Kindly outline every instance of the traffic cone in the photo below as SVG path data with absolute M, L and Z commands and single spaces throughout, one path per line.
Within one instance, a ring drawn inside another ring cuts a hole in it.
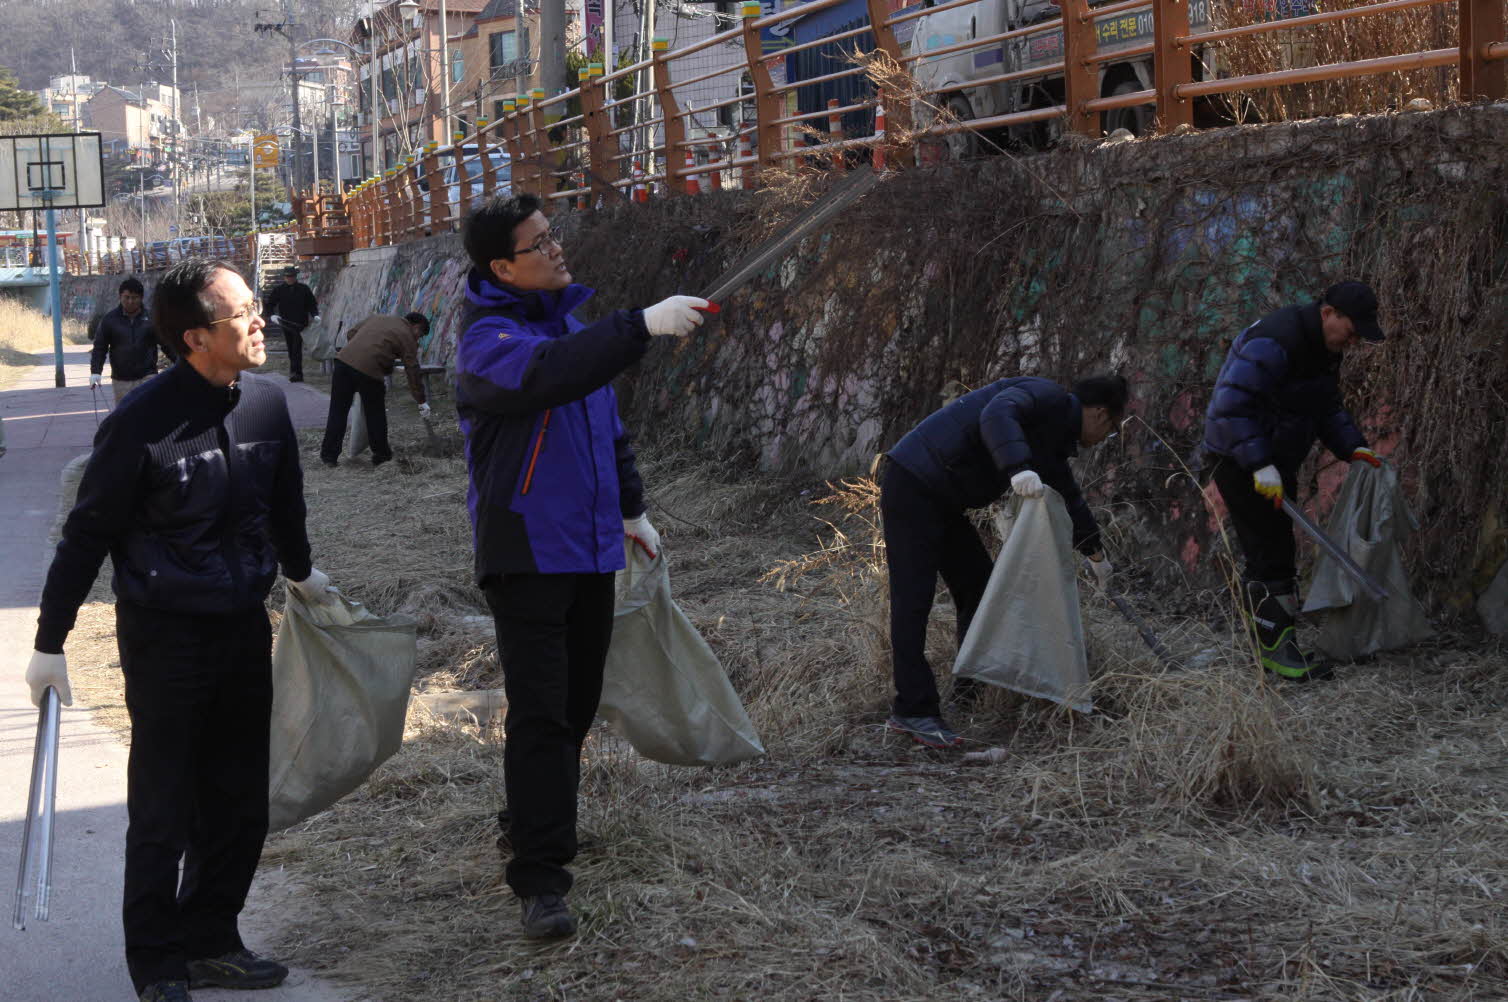
M 753 159 L 753 149 L 750 131 L 746 129 L 739 133 L 738 157 L 742 160 Z M 752 190 L 754 186 L 754 166 L 746 163 L 741 169 L 741 181 L 743 190 Z
M 875 116 L 875 129 L 874 136 L 877 141 L 873 147 L 872 164 L 874 170 L 881 171 L 885 169 L 885 155 L 884 151 L 886 131 L 885 124 L 885 110 L 883 105 L 877 105 Z
M 584 175 L 579 172 L 575 176 L 575 180 L 578 191 L 576 201 L 576 209 L 585 211 L 588 207 L 588 194 L 585 188 L 586 183 Z
M 710 154 L 708 162 L 720 162 L 723 158 L 723 144 L 715 137 L 713 141 L 706 146 Z M 714 192 L 722 191 L 722 170 L 720 169 L 708 175 L 710 190 Z
M 636 164 L 632 168 L 632 175 L 634 182 L 632 191 L 633 195 L 633 201 L 637 203 L 648 203 L 648 193 L 647 188 L 643 182 L 644 173 L 640 167 Z
M 690 195 L 696 195 L 700 194 L 700 184 L 697 176 L 693 175 L 686 178 L 686 193 Z M 688 147 L 685 152 L 685 166 L 687 170 L 693 169 L 696 165 L 695 161 L 694 148 Z

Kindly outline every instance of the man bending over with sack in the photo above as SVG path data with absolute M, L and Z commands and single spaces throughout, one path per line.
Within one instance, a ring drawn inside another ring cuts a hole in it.
M 1045 483 L 1062 496 L 1074 525 L 1074 545 L 1089 557 L 1101 587 L 1109 581 L 1112 567 L 1101 550 L 1098 528 L 1067 463 L 1080 446 L 1094 446 L 1115 433 L 1129 399 L 1126 382 L 1121 376 L 1095 376 L 1078 382 L 1071 393 L 1047 379 L 1032 377 L 1006 378 L 964 395 L 923 420 L 886 454 L 879 483 L 891 606 L 891 635 L 895 697 L 887 727 L 933 749 L 961 747 L 963 739 L 942 720 L 938 688 L 925 654 L 926 633 L 939 573 L 957 608 L 957 641 L 961 646 L 988 583 L 994 562 L 965 512 L 992 504 L 1009 489 L 1024 497 L 1041 497 Z
M 244 373 L 266 361 L 257 301 L 240 274 L 226 262 L 188 260 L 168 271 L 155 290 L 152 312 L 159 336 L 181 361 L 122 400 L 101 425 L 46 580 L 28 683 L 39 707 L 48 686 L 72 704 L 63 645 L 107 553 L 113 558 L 118 646 L 131 725 L 123 914 L 128 968 L 141 1002 L 188 1002 L 190 987 L 267 988 L 283 982 L 288 969 L 249 951 L 239 937 L 238 920 L 267 834 L 272 637 L 265 601 L 281 566 L 290 586 L 310 602 L 329 601 L 327 576 L 311 567 L 298 448 L 286 403 L 273 380 Z
M 701 324 L 705 299 L 675 295 L 649 308 L 614 311 L 589 326 L 573 316 L 593 290 L 573 283 L 560 242 L 533 195 L 493 199 L 465 221 L 464 244 L 473 266 L 467 278 L 468 311 L 456 361 L 457 403 L 471 477 L 468 502 L 474 530 L 475 578 L 493 612 L 507 699 L 504 771 L 508 806 L 498 817 L 512 854 L 505 877 L 520 900 L 524 934 L 540 938 L 572 935 L 577 923 L 565 900 L 573 879 L 566 867 L 577 853 L 576 815 L 581 747 L 597 711 L 613 620 L 615 572 L 623 568 L 625 534 L 651 559 L 659 550 L 659 537 L 645 515 L 642 484 L 609 381 L 643 356 L 653 335 L 684 336 Z

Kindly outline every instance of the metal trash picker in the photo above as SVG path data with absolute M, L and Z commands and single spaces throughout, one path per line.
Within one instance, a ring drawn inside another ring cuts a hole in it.
M 1168 668 L 1183 668 L 1182 664 L 1161 641 L 1144 618 L 1131 607 L 1120 590 L 1113 585 L 1107 585 L 1104 591 L 1106 596 L 1126 621 L 1136 629 L 1144 643 Z M 1083 563 L 1087 569 L 1090 565 L 1086 558 Z
M 18 875 L 13 924 L 16 930 L 25 930 L 25 903 L 29 878 L 35 880 L 34 915 L 39 922 L 49 920 L 52 879 L 52 862 L 61 706 L 57 691 L 50 685 L 45 691 L 39 717 Z
M 1389 596 L 1388 591 L 1356 563 L 1345 549 L 1329 537 L 1299 508 L 1285 496 L 1282 500 L 1282 510 L 1328 554 L 1334 559 L 1339 567 L 1359 584 L 1372 600 L 1378 602 L 1386 601 Z

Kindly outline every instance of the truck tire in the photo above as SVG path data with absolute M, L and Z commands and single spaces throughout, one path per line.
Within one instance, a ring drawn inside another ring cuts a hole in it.
M 981 144 L 979 134 L 971 130 L 965 130 L 943 136 L 947 161 L 965 160 L 976 158 L 980 153 Z M 950 117 L 960 122 L 970 121 L 975 117 L 967 99 L 961 95 L 955 94 L 949 96 L 944 106 Z
M 1128 129 L 1133 135 L 1141 136 L 1147 133 L 1151 126 L 1153 115 L 1152 106 L 1144 104 L 1132 107 L 1113 109 L 1103 114 L 1102 119 L 1104 132 L 1108 135 L 1120 128 Z M 1135 79 L 1120 81 L 1106 96 L 1113 97 L 1136 92 L 1143 89 Z

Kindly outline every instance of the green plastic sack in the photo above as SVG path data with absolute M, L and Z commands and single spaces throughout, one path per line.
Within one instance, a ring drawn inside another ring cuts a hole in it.
M 646 562 L 631 542 L 627 544 L 627 568 L 618 575 L 618 599 L 599 712 L 642 756 L 659 762 L 678 765 L 728 764 L 763 755 L 765 751 L 751 722 L 713 651 L 671 598 L 668 569 L 663 551 L 653 562 Z
M 1040 499 L 1020 498 L 1013 522 L 1001 530 L 1004 540 L 982 599 L 954 663 L 953 672 L 1036 697 L 1045 698 L 1085 713 L 1092 712 L 1088 668 L 1072 545 L 1072 522 L 1060 494 L 1046 487 Z
M 274 691 L 270 741 L 270 829 L 276 831 L 303 820 L 329 807 L 359 786 L 382 763 L 401 747 L 408 701 L 416 668 L 416 623 L 406 616 L 378 617 L 360 604 L 337 594 L 331 603 L 311 606 L 290 588 L 274 651 L 272 670 Z
M 1386 589 L 1390 596 L 1382 602 L 1375 601 L 1323 551 L 1317 561 L 1303 612 L 1327 611 L 1314 645 L 1331 659 L 1346 660 L 1415 643 L 1434 633 L 1419 602 L 1414 598 L 1401 555 L 1402 544 L 1417 525 L 1406 504 L 1396 471 L 1391 465 L 1375 468 L 1365 463 L 1353 463 L 1328 520 L 1325 532 L 1365 571 Z

